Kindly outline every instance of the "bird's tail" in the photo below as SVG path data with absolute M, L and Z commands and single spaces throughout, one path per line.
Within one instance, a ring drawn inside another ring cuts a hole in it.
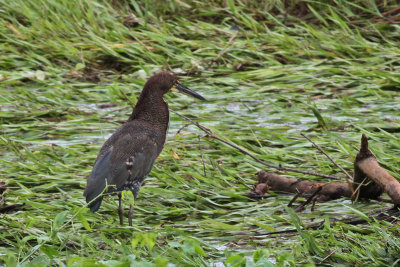
M 87 185 L 85 190 L 83 194 L 86 198 L 86 202 L 88 203 L 88 206 L 92 212 L 96 211 L 100 208 L 102 201 L 103 197 L 103 193 L 107 192 L 108 188 L 107 183 L 107 177 L 110 177 L 109 171 L 108 164 L 112 149 L 108 152 L 98 160 L 97 160 L 93 169 L 88 179 Z

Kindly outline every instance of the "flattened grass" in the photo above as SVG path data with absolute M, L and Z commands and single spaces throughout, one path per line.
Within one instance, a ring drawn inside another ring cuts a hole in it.
M 365 226 L 329 225 L 328 218 L 358 216 L 353 209 L 364 213 L 385 206 L 377 202 L 351 204 L 344 199 L 316 205 L 318 210 L 295 215 L 284 209 L 292 196 L 279 195 L 260 201 L 249 200 L 244 196 L 254 182 L 256 172 L 263 168 L 259 163 L 216 141 L 197 137 L 203 133 L 191 125 L 176 133 L 186 123 L 172 113 L 167 144 L 141 191 L 135 207 L 134 230 L 118 226 L 116 198 L 107 198 L 98 214 L 87 212 L 82 193 L 93 162 L 102 143 L 128 116 L 147 77 L 160 69 L 180 72 L 183 83 L 210 99 L 206 104 L 178 95 L 166 96 L 171 108 L 194 118 L 228 140 L 236 143 L 272 163 L 344 176 L 299 133 L 305 131 L 347 170 L 351 170 L 361 134 L 366 133 L 371 139 L 371 147 L 382 165 L 397 178 L 400 172 L 399 93 L 400 29 L 383 14 L 395 7 L 395 1 L 371 1 L 315 3 L 311 1 L 294 2 L 267 2 L 235 1 L 205 3 L 176 1 L 162 4 L 157 1 L 111 3 L 104 1 L 48 1 L 0 1 L 0 91 L 1 148 L 0 177 L 6 181 L 9 188 L 4 194 L 5 204 L 26 204 L 15 212 L 0 215 L 0 258 L 7 266 L 22 265 L 112 266 L 116 265 L 165 266 L 169 263 L 186 266 L 220 264 L 231 266 L 321 264 L 333 265 L 343 263 L 381 266 L 397 264 L 399 230 L 396 224 L 373 222 Z M 271 236 L 267 233 L 323 220 L 327 220 L 325 230 L 304 231 L 297 235 Z M 136 27 L 126 27 L 126 19 L 134 17 L 140 24 Z M 300 179 L 317 179 L 296 174 L 288 174 Z M 199 144 L 204 156 L 205 176 Z

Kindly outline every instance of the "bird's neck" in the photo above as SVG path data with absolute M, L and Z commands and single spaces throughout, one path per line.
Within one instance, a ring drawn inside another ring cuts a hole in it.
M 138 120 L 147 121 L 156 126 L 158 126 L 163 129 L 167 130 L 169 121 L 169 115 L 168 104 L 164 100 L 162 96 L 160 95 L 141 94 L 137 103 L 129 119 L 129 120 Z

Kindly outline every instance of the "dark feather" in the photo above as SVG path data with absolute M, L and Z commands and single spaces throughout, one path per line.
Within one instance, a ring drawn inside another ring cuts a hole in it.
M 110 175 L 110 169 L 108 168 L 109 162 L 110 157 L 112 152 L 112 146 L 108 151 L 97 160 L 95 165 L 88 179 L 87 187 L 84 192 L 84 196 L 86 196 L 86 202 L 89 203 L 89 207 L 92 212 L 94 212 L 98 210 L 101 204 L 103 196 L 97 197 L 102 193 L 106 186 L 106 181 Z
M 106 192 L 111 192 L 125 190 L 131 190 L 136 198 L 141 185 L 147 175 L 151 170 L 155 160 L 161 151 L 163 146 L 164 142 L 156 142 L 156 140 L 161 138 L 159 131 L 154 131 L 147 122 L 133 120 L 126 123 L 105 142 L 99 154 L 91 174 L 88 179 L 86 190 L 84 192 L 91 211 L 97 211 L 101 204 L 102 196 L 98 196 L 104 191 L 107 183 L 109 187 Z M 90 203 L 94 199 L 94 201 Z

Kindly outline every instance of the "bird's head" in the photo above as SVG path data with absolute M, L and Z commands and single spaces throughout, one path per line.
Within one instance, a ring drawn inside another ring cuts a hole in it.
M 160 72 L 149 79 L 146 84 L 145 87 L 150 89 L 150 87 L 153 92 L 155 91 L 162 94 L 163 95 L 168 92 L 174 90 L 176 90 L 180 92 L 202 100 L 206 100 L 204 97 L 192 90 L 180 83 L 179 79 L 173 75 L 167 72 Z

